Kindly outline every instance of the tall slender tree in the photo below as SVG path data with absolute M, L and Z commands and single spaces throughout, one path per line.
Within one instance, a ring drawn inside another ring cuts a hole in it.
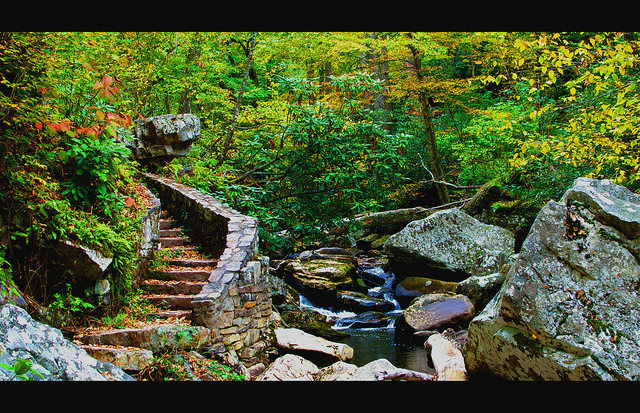
M 243 97 L 249 76 L 254 53 L 257 42 L 257 32 L 252 32 L 250 40 L 248 41 L 247 54 L 247 58 L 243 74 L 243 80 L 236 101 L 233 118 L 223 145 L 222 150 L 219 155 L 219 160 L 222 161 L 227 155 L 233 141 L 233 137 L 237 123 L 243 99 Z
M 418 97 L 421 107 L 421 113 L 424 124 L 428 147 L 430 166 L 437 190 L 439 199 L 442 204 L 446 204 L 450 202 L 449 194 L 445 185 L 437 181 L 442 181 L 444 177 L 444 173 L 440 156 L 437 145 L 433 122 L 433 118 L 429 101 L 428 90 L 423 85 L 418 92 Z M 407 46 L 411 53 L 411 64 L 421 85 L 423 81 L 421 55 L 414 45 L 408 44 Z

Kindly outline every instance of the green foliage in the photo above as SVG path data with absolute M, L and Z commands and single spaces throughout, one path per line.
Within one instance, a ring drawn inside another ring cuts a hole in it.
M 152 362 L 137 374 L 136 378 L 141 381 L 190 381 L 194 380 L 215 381 L 241 381 L 246 380 L 244 376 L 235 372 L 230 366 L 225 365 L 213 360 L 202 358 L 197 358 L 187 353 L 169 352 L 155 356 Z
M 67 327 L 72 324 L 74 315 L 89 309 L 94 309 L 93 305 L 84 301 L 80 298 L 75 296 L 71 293 L 71 285 L 67 283 L 66 286 L 66 292 L 62 294 L 58 293 L 54 293 L 54 300 L 48 306 L 47 318 L 52 326 L 62 328 Z
M 4 363 L 0 363 L 0 367 L 13 372 L 13 376 L 9 379 L 12 381 L 17 378 L 23 381 L 31 381 L 35 380 L 34 375 L 43 378 L 45 377 L 42 374 L 36 370 L 32 368 L 33 363 L 31 359 L 26 359 L 18 358 L 15 363 L 11 365 Z M 32 375 L 28 375 L 29 372 Z
M 115 183 L 116 177 L 119 173 L 118 168 L 128 155 L 128 150 L 124 145 L 109 139 L 102 140 L 81 137 L 72 139 L 71 147 L 66 154 L 69 158 L 70 170 L 70 179 L 62 184 L 65 189 L 61 192 L 74 202 L 85 209 L 95 207 L 109 217 L 111 217 L 125 206 L 118 193 Z
M 399 151 L 409 137 L 402 135 L 389 135 L 376 118 L 377 113 L 363 107 L 360 96 L 379 87 L 378 83 L 365 73 L 358 73 L 353 76 L 329 77 L 329 83 L 337 92 L 326 101 L 313 101 L 310 97 L 318 91 L 319 85 L 312 80 L 292 75 L 277 76 L 276 88 L 285 101 L 287 122 L 280 129 L 266 130 L 245 136 L 237 151 L 243 155 L 231 160 L 232 169 L 247 171 L 236 183 L 211 177 L 204 181 L 200 176 L 204 168 L 197 164 L 193 177 L 185 176 L 183 180 L 226 200 L 231 206 L 261 219 L 261 237 L 268 248 L 283 248 L 286 242 L 276 235 L 280 230 L 289 230 L 292 235 L 303 242 L 326 237 L 326 231 L 341 224 L 343 219 L 378 207 L 384 198 L 402 179 L 403 159 Z M 209 182 L 210 188 L 202 188 L 204 182 Z

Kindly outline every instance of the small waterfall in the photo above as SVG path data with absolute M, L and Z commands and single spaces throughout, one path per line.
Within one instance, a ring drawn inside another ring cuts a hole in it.
M 368 293 L 371 297 L 382 298 L 394 304 L 394 309 L 386 313 L 390 318 L 387 324 L 377 327 L 354 327 L 359 314 L 349 311 L 336 311 L 315 306 L 311 301 L 300 294 L 300 307 L 310 309 L 323 315 L 333 324 L 332 328 L 347 331 L 351 336 L 340 341 L 354 348 L 354 358 L 350 361 L 359 366 L 380 358 L 385 358 L 397 367 L 420 371 L 428 371 L 427 360 L 427 352 L 422 348 L 411 348 L 396 345 L 394 341 L 394 325 L 396 318 L 403 312 L 395 297 L 395 292 L 393 288 L 395 277 L 392 273 L 387 273 L 380 266 L 361 270 L 372 278 L 378 285 L 369 288 Z
M 387 325 L 378 327 L 363 327 L 358 329 L 367 330 L 383 328 L 389 329 L 394 327 L 395 318 L 403 311 L 395 298 L 393 287 L 395 280 L 395 275 L 386 272 L 380 267 L 372 267 L 362 271 L 379 280 L 383 280 L 383 284 L 369 288 L 368 293 L 371 297 L 382 298 L 394 305 L 394 309 L 385 314 L 392 316 Z M 345 329 L 350 328 L 356 323 L 358 314 L 348 310 L 335 311 L 331 309 L 323 308 L 316 306 L 307 298 L 300 294 L 300 307 L 307 308 L 324 315 L 328 321 L 332 323 L 334 329 Z

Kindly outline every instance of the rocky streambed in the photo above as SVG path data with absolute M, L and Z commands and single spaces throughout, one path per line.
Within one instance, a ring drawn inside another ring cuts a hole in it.
M 486 224 L 457 208 L 439 211 L 411 222 L 372 249 L 370 239 L 363 239 L 352 249 L 325 248 L 306 252 L 275 263 L 273 273 L 285 286 L 281 302 L 277 305 L 284 323 L 340 343 L 341 327 L 347 322 L 356 327 L 393 326 L 394 345 L 422 348 L 432 360 L 445 347 L 435 348 L 445 340 L 449 349 L 459 350 L 461 357 L 445 360 L 456 372 L 446 377 L 453 379 L 478 379 L 489 377 L 510 380 L 637 380 L 640 376 L 640 309 L 638 298 L 640 287 L 640 196 L 610 181 L 579 178 L 559 201 L 550 200 L 540 211 L 517 252 L 513 233 L 496 225 Z M 331 315 L 309 315 L 315 320 L 310 328 L 283 309 L 287 306 L 300 311 L 300 295 L 314 303 L 310 307 L 329 309 Z M 425 379 L 430 372 L 404 370 L 396 377 Z M 352 318 L 334 316 L 342 312 L 353 312 Z M 442 379 L 447 375 L 441 371 L 429 379 Z M 377 360 L 357 368 L 371 368 Z M 390 275 L 376 280 L 374 276 L 382 273 Z M 312 375 L 316 378 L 328 364 Z

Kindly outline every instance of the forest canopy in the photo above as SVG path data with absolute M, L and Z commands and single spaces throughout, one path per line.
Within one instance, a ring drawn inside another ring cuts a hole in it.
M 262 249 L 296 247 L 280 235 L 284 231 L 301 240 L 318 238 L 358 213 L 414 206 L 436 206 L 468 198 L 470 190 L 491 181 L 500 182 L 524 201 L 539 206 L 559 196 L 577 176 L 607 178 L 638 191 L 640 163 L 637 54 L 640 46 L 637 33 L 317 32 L 8 32 L 0 33 L 0 160 L 3 275 L 12 272 L 35 295 L 52 296 L 31 281 L 45 276 L 40 247 L 61 238 L 73 238 L 113 256 L 123 291 L 131 286 L 127 274 L 140 211 L 136 174 L 142 167 L 131 160 L 122 140 L 135 120 L 163 114 L 192 113 L 200 118 L 202 135 L 187 157 L 176 159 L 158 171 L 223 200 L 241 212 L 260 218 Z M 14 256 L 15 246 L 20 246 L 21 258 Z

